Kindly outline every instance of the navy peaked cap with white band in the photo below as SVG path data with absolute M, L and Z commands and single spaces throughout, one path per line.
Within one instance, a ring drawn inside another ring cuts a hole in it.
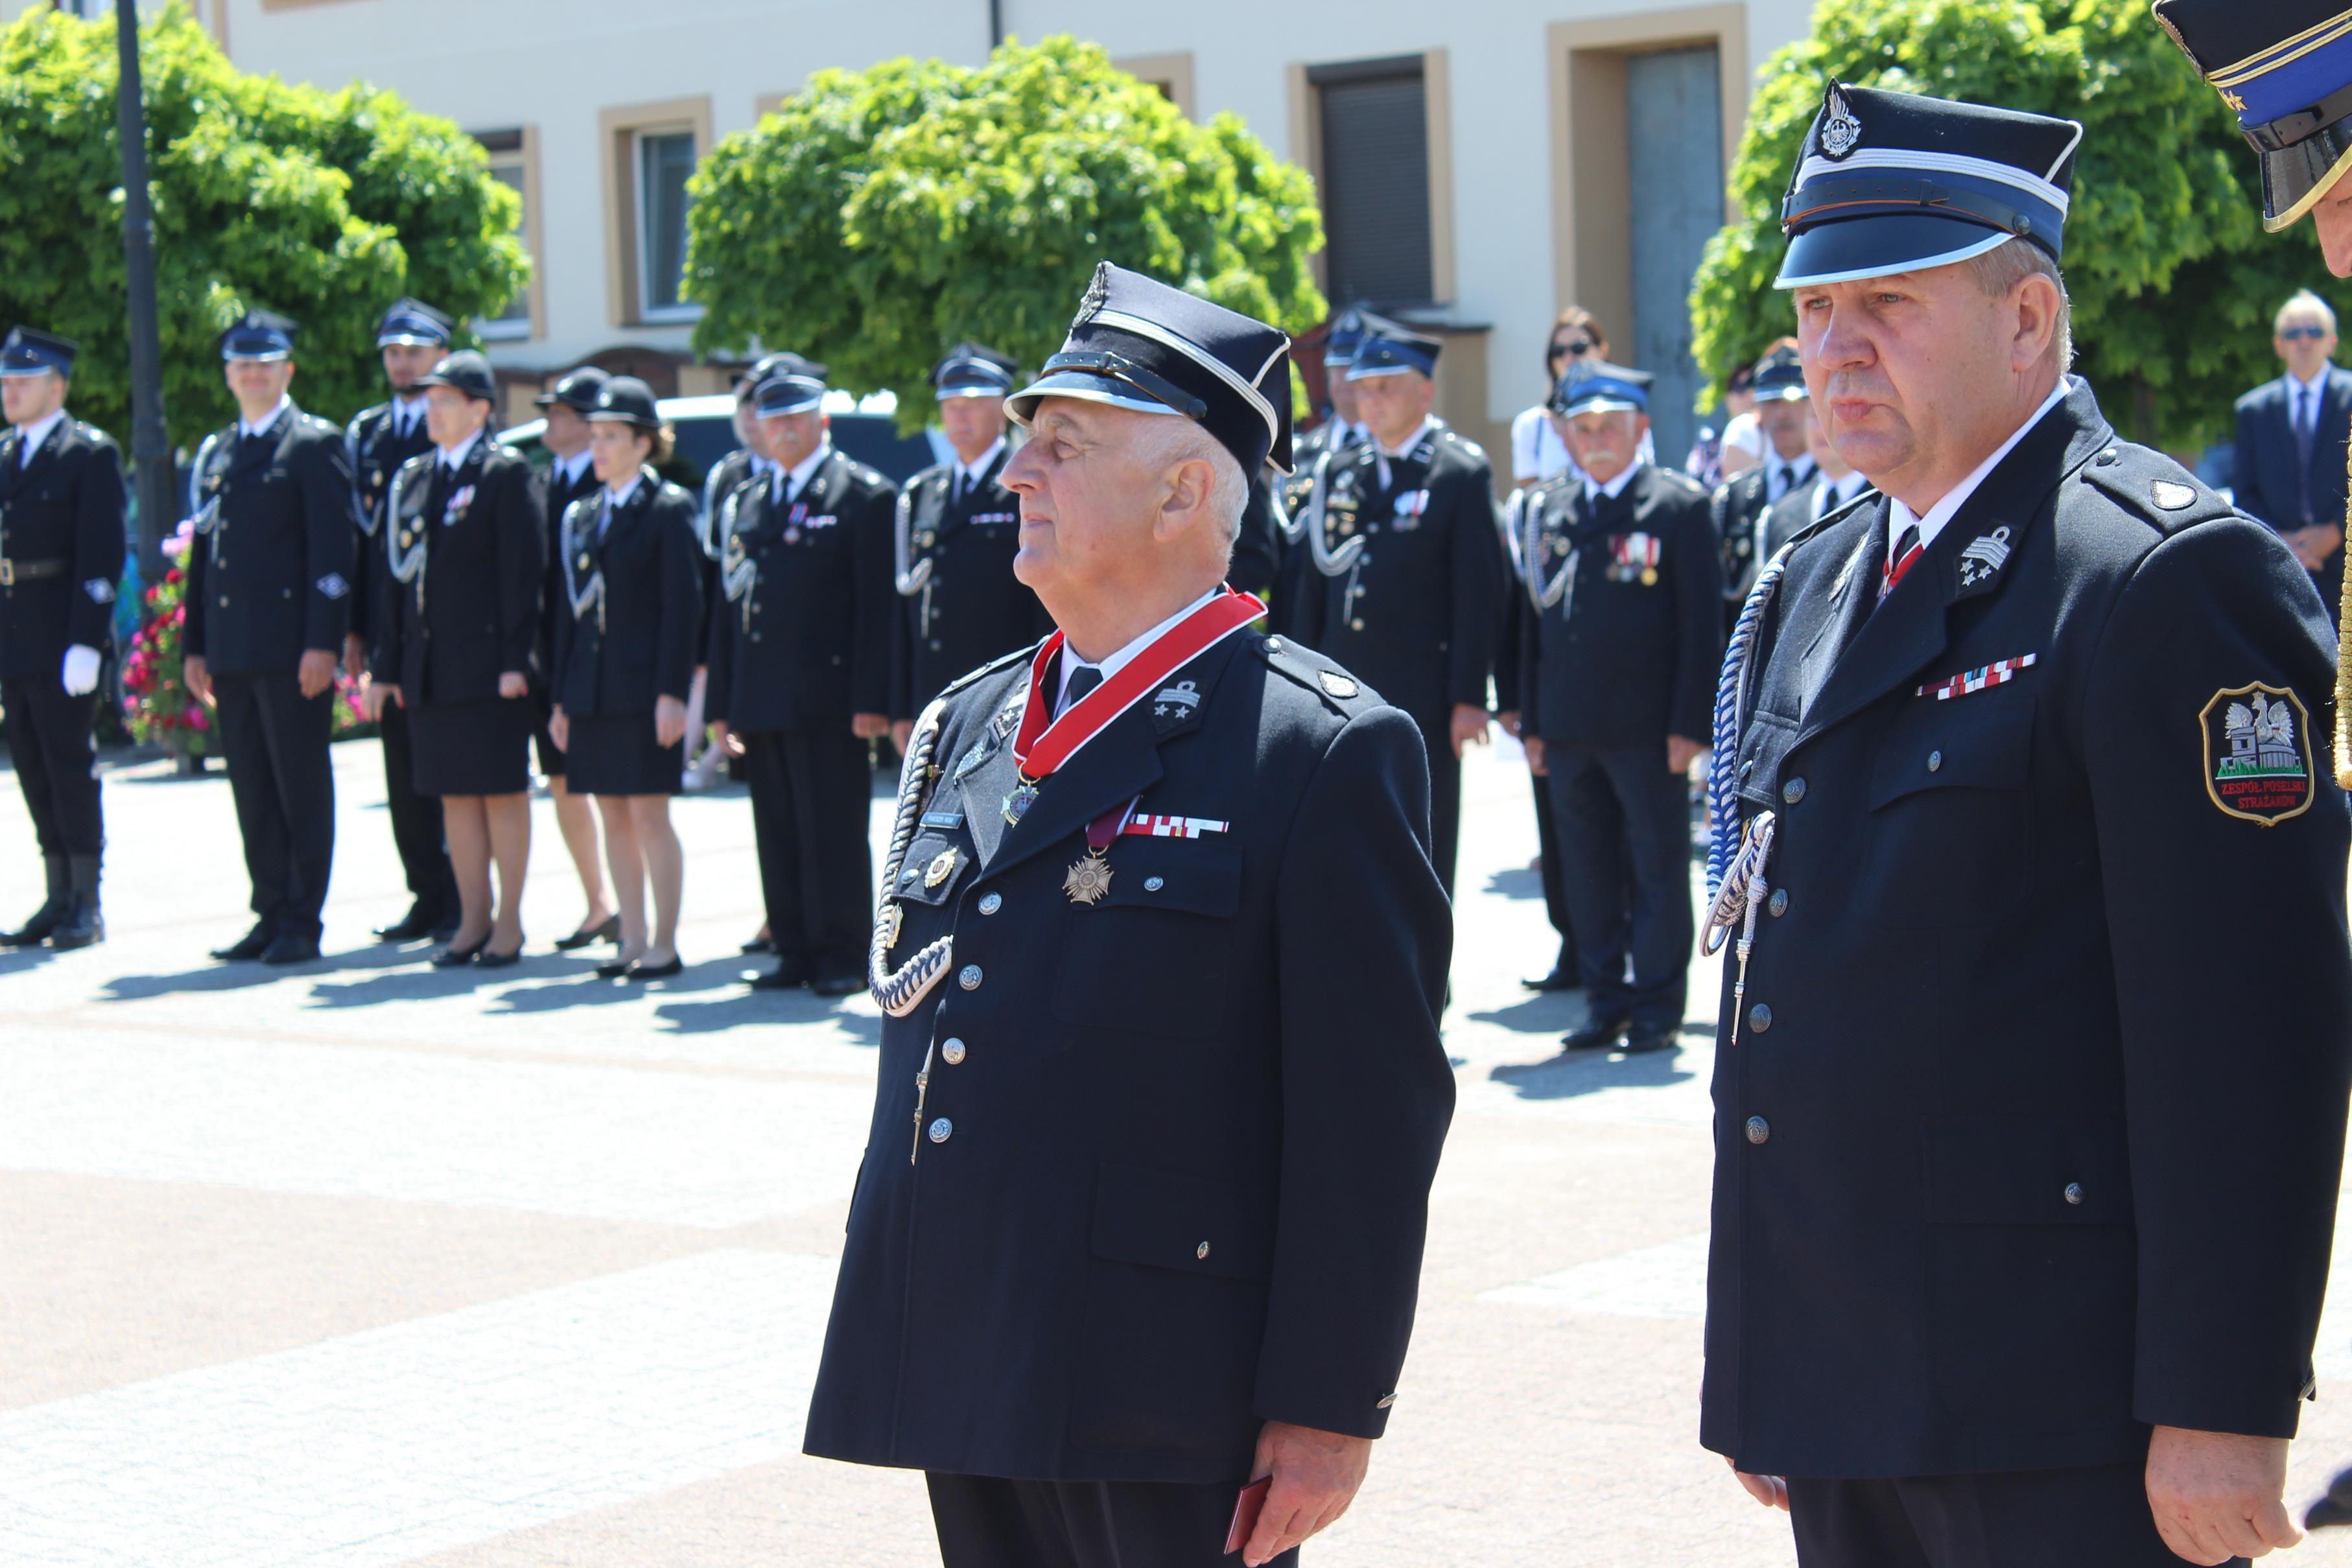
M 827 389 L 828 367 L 793 353 L 776 353 L 761 361 L 766 371 L 754 389 L 756 411 L 763 417 L 803 413 L 821 405 Z
M 1366 335 L 1356 351 L 1349 370 L 1349 380 L 1362 380 L 1413 370 L 1425 376 L 1433 375 L 1443 345 L 1439 339 L 1415 332 L 1397 323 L 1366 316 Z
M 1272 455 L 1276 467 L 1287 474 L 1292 440 L 1289 339 L 1274 327 L 1106 261 L 1098 265 L 1060 351 L 1048 359 L 1038 377 L 1010 398 L 1007 413 L 1025 428 L 1045 397 L 1066 397 L 1197 421 L 1238 460 L 1245 476 L 1255 476 Z
M 936 364 L 930 377 L 938 401 L 976 397 L 1005 397 L 1011 393 L 1016 379 L 1017 365 L 1011 358 L 993 350 L 967 340 L 958 344 Z
M 2352 12 L 2336 0 L 2155 0 L 2154 16 L 2238 117 L 2242 132 L 2258 155 L 2263 182 L 2264 225 L 2273 233 L 2299 220 L 2352 165 Z
M 404 298 L 387 309 L 379 323 L 376 343 L 379 348 L 395 345 L 446 346 L 452 340 L 454 323 L 446 314 L 413 298 Z
M 2055 259 L 2061 256 L 2074 162 L 2083 130 L 2078 122 L 1996 108 L 1852 86 L 1831 80 L 1784 198 L 1782 226 L 1790 242 L 1776 287 L 1786 288 L 1888 276 L 1965 261 L 2017 237 L 2031 241 Z
M 776 373 L 781 365 L 791 356 L 782 352 L 772 352 L 734 372 L 731 384 L 740 401 L 751 401 L 761 382 Z
M 1354 308 L 1348 308 L 1333 318 L 1326 332 L 1323 350 L 1323 360 L 1327 369 L 1345 369 L 1351 363 L 1367 332 L 1366 313 Z
M 1553 412 L 1564 417 L 1592 412 L 1647 412 L 1650 385 L 1654 378 L 1648 372 L 1587 359 L 1574 361 L 1559 381 L 1549 403 Z
M 70 375 L 79 345 L 68 340 L 31 328 L 19 326 L 13 329 L 0 346 L 0 379 L 53 373 L 64 378 Z
M 290 358 L 296 323 L 288 318 L 268 310 L 252 309 L 220 335 L 219 345 L 224 361 L 282 361 Z
M 1753 366 L 1751 391 L 1756 402 L 1801 400 L 1810 396 L 1799 351 L 1784 345 L 1770 350 Z

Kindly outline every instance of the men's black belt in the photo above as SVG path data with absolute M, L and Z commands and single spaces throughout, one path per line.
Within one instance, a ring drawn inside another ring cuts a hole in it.
M 0 588 L 13 587 L 16 583 L 65 577 L 72 570 L 72 561 L 66 558 L 28 560 L 17 560 L 0 556 Z

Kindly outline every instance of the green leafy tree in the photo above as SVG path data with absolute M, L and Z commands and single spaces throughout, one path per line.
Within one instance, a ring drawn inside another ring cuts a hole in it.
M 1766 65 L 1729 182 L 1741 217 L 1710 241 L 1694 286 L 1695 357 L 1718 379 L 1795 326 L 1790 303 L 1770 286 L 1786 246 L 1778 220 L 1788 180 L 1827 78 L 2068 117 L 2084 123 L 2063 256 L 2081 372 L 2092 382 L 2110 419 L 2136 438 L 2187 451 L 2226 434 L 2236 395 L 2279 372 L 2270 344 L 2272 314 L 2294 288 L 2311 287 L 2345 310 L 2352 296 L 2329 280 L 2308 223 L 2282 236 L 2261 232 L 2255 165 L 2226 108 L 2148 16 L 2145 5 L 2107 0 L 1822 0 L 1809 37 L 1779 50 Z
M 180 0 L 142 27 L 142 71 L 149 141 L 165 402 L 173 441 L 185 446 L 234 415 L 215 344 L 219 330 L 250 307 L 278 309 L 300 323 L 295 395 L 307 409 L 340 420 L 382 394 L 373 329 L 384 306 L 405 292 L 428 299 L 462 319 L 499 309 L 528 279 L 528 261 L 514 234 L 517 197 L 490 175 L 482 148 L 450 121 L 416 113 L 394 95 L 358 84 L 332 92 L 236 72 Z M 37 323 L 80 341 L 72 397 L 76 413 L 128 439 L 130 395 L 113 20 L 82 22 L 42 6 L 0 34 L 0 321 Z
M 721 140 L 693 178 L 687 291 L 706 308 L 694 340 L 703 351 L 787 347 L 828 362 L 835 384 L 858 392 L 896 391 L 910 428 L 929 409 L 928 373 L 941 350 L 964 337 L 986 342 L 1034 367 L 1057 349 L 1095 264 L 1106 258 L 1297 332 L 1313 327 L 1326 311 L 1309 262 L 1323 240 L 1312 184 L 1305 172 L 1277 161 L 1232 113 L 1196 126 L 1155 89 L 1114 68 L 1101 47 L 1056 37 L 1034 46 L 1005 44 L 980 68 L 902 57 L 860 72 L 824 71 L 754 129 Z

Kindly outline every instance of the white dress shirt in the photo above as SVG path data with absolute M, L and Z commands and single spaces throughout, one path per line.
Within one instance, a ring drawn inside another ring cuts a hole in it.
M 473 448 L 482 438 L 483 432 L 477 430 L 454 448 L 439 450 L 437 461 L 444 466 L 453 470 L 461 466 Z
M 33 456 L 48 436 L 67 417 L 62 407 L 31 424 L 17 426 L 19 437 L 18 456 L 20 466 L 28 465 Z
M 281 395 L 280 399 L 258 423 L 240 419 L 238 429 L 240 436 L 253 436 L 260 434 L 274 425 L 291 405 L 290 395 Z
M 1606 484 L 1599 484 L 1587 474 L 1583 478 L 1584 497 L 1588 507 L 1596 504 L 1599 497 L 1616 498 L 1621 496 L 1645 464 L 1639 458 Z
M 420 393 L 414 396 L 395 396 L 390 406 L 390 420 L 393 431 L 399 437 L 404 439 L 412 435 L 423 421 L 425 406 L 425 397 Z
M 1890 497 L 1889 542 L 1901 539 L 1906 527 L 1917 527 L 1921 549 L 1928 547 L 1984 480 L 2051 410 L 2062 403 L 2074 389 L 2071 378 L 2062 376 L 2053 392 L 1994 452 L 1933 506 L 1924 517 L 1916 514 L 1902 501 Z
M 557 457 L 553 459 L 551 469 L 551 476 L 562 486 L 575 486 L 593 460 L 593 452 L 585 447 L 570 457 Z
M 1000 436 L 972 464 L 967 465 L 960 461 L 955 464 L 952 498 L 960 500 L 975 490 L 1006 444 L 1003 436 Z
M 771 495 L 781 504 L 787 504 L 801 494 L 817 469 L 834 451 L 828 439 L 821 442 L 812 453 L 789 471 L 781 471 L 771 462 Z
M 1869 486 L 1866 477 L 1858 472 L 1850 471 L 1843 477 L 1832 479 L 1824 476 L 1822 482 L 1814 493 L 1811 517 L 1816 521 L 1851 502 Z
M 1760 465 L 1766 473 L 1766 501 L 1768 507 L 1776 504 L 1794 489 L 1810 481 L 1818 466 L 1809 451 L 1792 459 L 1783 457 L 1776 451 L 1767 453 Z
M 645 472 L 641 469 L 633 475 L 626 485 L 615 492 L 607 486 L 604 507 L 599 517 L 598 533 L 600 539 L 609 528 L 612 518 L 617 511 L 626 506 L 640 486 Z
M 1215 598 L 1221 591 L 1213 589 L 1102 660 L 1088 665 L 1066 643 L 1059 661 L 1060 670 L 1054 716 L 1057 718 L 1070 706 L 1068 689 L 1072 677 L 1082 666 L 1097 669 L 1106 684 L 1124 667 L 1200 608 Z

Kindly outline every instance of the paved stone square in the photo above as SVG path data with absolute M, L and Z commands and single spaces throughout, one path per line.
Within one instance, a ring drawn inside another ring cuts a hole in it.
M 246 889 L 226 783 L 141 762 L 110 773 L 109 944 L 85 953 L 0 955 L 0 1565 L 68 1568 L 605 1568 L 935 1563 L 920 1478 L 804 1458 L 798 1441 L 867 1114 L 879 1021 L 872 1004 L 746 993 L 735 948 L 760 923 L 749 807 L 737 789 L 679 801 L 688 855 L 684 976 L 646 988 L 613 986 L 547 945 L 577 923 L 579 893 L 542 800 L 526 911 L 532 956 L 512 971 L 439 973 L 366 936 L 405 906 L 383 813 L 379 752 L 364 741 L 335 749 L 341 821 L 324 962 L 292 973 L 211 964 L 204 951 L 242 932 Z M 1697 967 L 1691 1036 L 1674 1056 L 1562 1061 L 1554 1050 L 1582 1008 L 1517 985 L 1548 962 L 1525 771 L 1507 747 L 1475 754 L 1467 774 L 1454 997 L 1446 1033 L 1462 1099 L 1436 1188 L 1418 1330 L 1396 1416 L 1355 1511 L 1305 1554 L 1311 1564 L 1790 1564 L 1786 1523 L 1752 1505 L 1696 1441 L 1715 966 Z M 2331 1310 L 2290 1488 L 2298 1507 L 2352 1458 L 2352 1310 Z M 11 775 L 0 773 L 0 922 L 37 903 L 38 873 Z M 2352 1538 L 2312 1542 L 2289 1562 L 2352 1563 Z

